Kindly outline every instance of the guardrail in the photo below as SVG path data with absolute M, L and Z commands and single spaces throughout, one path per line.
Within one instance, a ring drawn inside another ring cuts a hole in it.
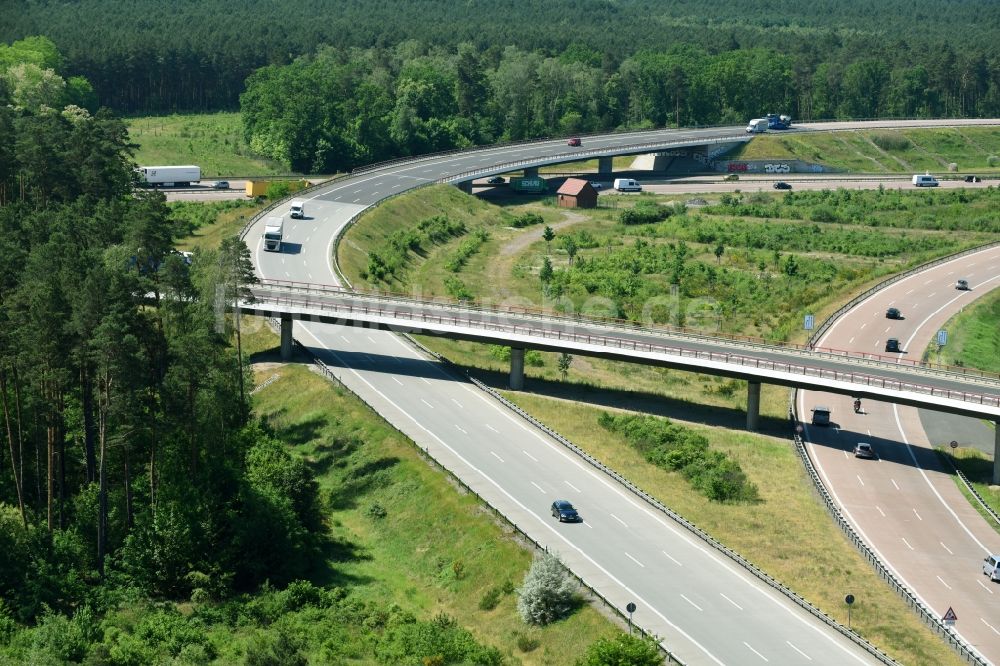
M 537 429 L 542 431 L 572 453 L 600 472 L 610 477 L 645 502 L 659 511 L 670 519 L 772 588 L 780 592 L 793 602 L 867 651 L 885 664 L 898 664 L 891 657 L 854 632 L 846 628 L 786 586 L 685 518 L 665 505 L 624 476 L 592 456 L 561 434 L 537 420 L 527 412 L 504 397 L 497 391 L 459 368 L 448 359 L 425 347 L 408 335 L 404 335 L 408 340 L 421 351 L 434 357 L 450 368 L 454 373 L 461 374 L 479 388 Z
M 799 422 L 795 409 L 795 391 L 792 390 L 788 411 L 793 430 L 793 437 L 796 450 L 815 488 L 820 495 L 828 511 L 848 538 L 883 580 L 900 595 L 910 608 L 915 611 L 924 623 L 947 642 L 959 655 L 969 663 L 978 666 L 991 666 L 988 662 L 939 618 L 933 611 L 890 570 L 888 566 L 862 538 L 844 515 L 822 481 L 796 428 Z
M 523 539 L 535 547 L 537 551 L 549 552 L 547 547 L 539 542 L 468 485 L 456 474 L 441 463 L 430 453 L 429 449 L 420 447 L 411 438 L 406 437 L 426 460 L 445 472 L 452 481 L 474 497 L 483 505 L 489 508 L 497 518 L 501 519 Z M 624 611 L 609 600 L 599 591 L 576 573 L 564 567 L 571 576 L 595 598 L 600 600 L 606 608 L 610 609 L 623 621 L 628 621 L 644 639 L 653 639 L 668 663 L 684 666 L 684 662 L 666 648 L 658 638 L 633 622 Z M 359 400 L 378 418 L 384 419 L 375 406 L 371 404 L 360 394 L 353 391 L 339 379 L 331 368 L 297 340 L 293 338 L 293 343 L 303 355 L 311 359 L 312 363 L 325 378 L 344 390 L 348 391 Z M 268 323 L 273 327 L 280 326 L 280 322 L 273 318 L 268 318 Z M 407 337 L 411 343 L 416 344 L 411 338 Z
M 1000 525 L 1000 516 L 985 500 L 970 482 L 965 473 L 958 469 L 953 467 L 954 470 L 959 478 L 963 483 L 968 492 L 973 496 L 982 508 L 993 520 L 998 525 Z
M 722 352 L 695 349 L 587 333 L 563 332 L 525 326 L 483 322 L 439 314 L 395 310 L 366 305 L 338 304 L 290 295 L 276 296 L 254 291 L 255 304 L 271 304 L 288 308 L 311 309 L 336 313 L 348 313 L 427 325 L 463 327 L 515 336 L 519 335 L 640 352 L 661 354 L 678 357 L 734 364 L 741 367 L 781 372 L 819 379 L 848 382 L 886 390 L 908 391 L 975 404 L 1000 407 L 1000 396 L 954 390 L 909 382 L 857 372 L 848 372 L 783 361 L 764 359 L 726 351 Z

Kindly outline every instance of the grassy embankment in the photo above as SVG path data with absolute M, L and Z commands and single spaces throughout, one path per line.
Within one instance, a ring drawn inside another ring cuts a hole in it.
M 581 655 L 592 640 L 613 633 L 616 628 L 595 609 L 584 605 L 567 619 L 542 628 L 526 627 L 515 612 L 515 594 L 505 594 L 495 610 L 481 610 L 478 604 L 490 588 L 508 583 L 519 586 L 532 560 L 532 550 L 522 544 L 471 495 L 461 491 L 420 455 L 415 445 L 347 391 L 330 384 L 303 365 L 273 363 L 277 337 L 257 320 L 244 328 L 258 330 L 244 337 L 244 348 L 258 364 L 257 384 L 275 375 L 279 378 L 254 395 L 254 408 L 289 446 L 312 466 L 327 502 L 327 517 L 334 540 L 342 546 L 343 556 L 335 560 L 336 584 L 346 587 L 353 598 L 386 606 L 396 603 L 425 620 L 442 612 L 456 618 L 482 642 L 499 648 L 515 664 L 569 664 Z M 321 627 L 312 633 L 335 632 L 341 628 Z M 384 507 L 386 516 L 378 518 L 374 506 Z
M 597 408 L 572 401 L 658 413 L 685 420 L 739 428 L 743 422 L 743 384 L 720 379 L 594 359 L 575 358 L 566 380 L 560 377 L 554 354 L 541 354 L 542 366 L 528 368 L 530 394 L 510 395 L 526 409 L 644 487 L 837 618 L 845 589 L 862 589 L 869 616 L 856 625 L 863 634 L 908 663 L 950 659 L 946 649 L 926 631 L 888 589 L 880 583 L 816 503 L 788 440 L 697 425 L 716 447 L 731 454 L 763 492 L 764 502 L 753 506 L 722 506 L 710 503 L 688 489 L 681 476 L 653 469 L 618 439 L 596 427 Z M 457 277 L 482 301 L 540 304 L 537 266 L 546 250 L 539 225 L 524 229 L 508 228 L 510 220 L 528 210 L 539 214 L 560 233 L 585 230 L 598 235 L 603 227 L 620 236 L 637 233 L 614 222 L 614 213 L 606 210 L 565 212 L 539 203 L 495 208 L 447 188 L 428 188 L 414 195 L 397 198 L 368 215 L 346 237 L 341 249 L 341 264 L 362 286 L 375 287 L 380 283 L 364 279 L 366 250 L 402 227 L 399 220 L 419 220 L 440 214 L 466 222 L 469 233 L 485 228 L 490 237 L 457 273 L 445 268 L 461 239 L 423 246 L 385 288 L 441 296 L 449 292 L 446 280 Z M 482 346 L 427 338 L 421 341 L 497 386 L 505 384 L 506 363 L 491 356 Z M 881 275 L 927 258 L 904 253 L 877 261 L 852 259 L 865 269 L 815 303 L 817 313 L 833 309 L 859 288 Z M 787 390 L 765 386 L 763 412 L 771 417 L 768 427 L 783 432 Z M 936 233 L 929 230 L 887 231 L 887 219 L 865 232 L 874 239 L 899 233 L 941 238 L 940 252 L 952 250 L 955 233 Z M 853 257 L 827 252 L 803 253 L 841 263 Z M 959 232 L 970 245 L 982 241 L 979 234 Z M 551 251 L 555 265 L 568 265 L 568 258 Z M 703 256 L 711 247 L 692 249 L 693 256 Z M 759 224 L 764 228 L 778 223 L 773 219 Z M 801 535 L 789 545 L 787 534 Z M 594 253 L 607 251 L 600 242 Z
M 962 127 L 958 128 L 924 129 L 872 130 L 807 134 L 773 133 L 756 137 L 731 155 L 730 159 L 798 159 L 849 172 L 872 173 L 918 173 L 927 171 L 940 174 L 948 172 L 950 163 L 957 164 L 957 172 L 996 173 L 1000 167 L 1000 128 L 988 127 Z
M 126 120 L 131 140 L 139 146 L 134 159 L 140 165 L 157 165 L 196 164 L 200 166 L 204 178 L 235 176 L 256 176 L 281 175 L 287 173 L 281 166 L 268 160 L 252 155 L 244 141 L 239 113 L 221 113 L 138 117 Z
M 944 327 L 949 333 L 948 344 L 938 352 L 935 344 L 931 344 L 928 351 L 930 357 L 943 363 L 974 368 L 988 372 L 1000 374 L 1000 292 L 993 292 L 977 301 L 947 322 Z M 975 448 L 961 447 L 955 450 L 941 446 L 938 451 L 964 472 L 977 491 L 994 510 L 1000 513 L 1000 487 L 991 485 L 993 460 Z M 986 521 L 1000 531 L 991 517 Z M 995 424 L 987 420 L 985 425 L 995 429 Z M 972 505 L 978 508 L 978 503 L 970 498 Z M 965 492 L 964 486 L 959 482 L 959 487 Z

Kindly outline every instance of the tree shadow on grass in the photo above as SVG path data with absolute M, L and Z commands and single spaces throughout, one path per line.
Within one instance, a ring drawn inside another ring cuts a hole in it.
M 332 510 L 343 510 L 356 508 L 359 501 L 367 491 L 392 484 L 391 471 L 400 461 L 398 457 L 390 456 L 366 462 L 354 469 L 347 472 L 330 493 L 328 503 L 328 507 Z
M 623 409 L 685 422 L 691 422 L 737 430 L 745 430 L 747 421 L 745 410 L 703 404 L 664 396 L 648 392 L 607 388 L 567 381 L 559 381 L 530 377 L 526 377 L 524 393 L 550 398 L 573 401 L 596 407 Z M 782 437 L 789 436 L 789 424 L 786 419 L 769 417 L 761 415 L 756 433 Z M 509 379 L 507 373 L 470 368 L 465 368 L 470 374 L 496 390 L 507 390 Z
M 315 476 L 323 476 L 335 468 L 343 468 L 348 465 L 350 456 L 364 443 L 356 437 L 336 437 L 328 441 L 317 443 L 314 447 L 314 452 L 310 455 L 305 457 L 305 462 Z
M 321 432 L 323 428 L 329 424 L 327 420 L 320 417 L 312 417 L 305 420 L 275 428 L 275 432 L 278 437 L 287 444 L 294 446 L 301 446 L 309 443 L 321 438 Z
M 375 580 L 371 577 L 348 574 L 335 565 L 341 563 L 367 561 L 372 559 L 365 549 L 363 545 L 346 539 L 327 536 L 318 546 L 318 557 L 309 577 L 314 584 L 327 588 L 338 586 L 346 588 L 369 584 Z

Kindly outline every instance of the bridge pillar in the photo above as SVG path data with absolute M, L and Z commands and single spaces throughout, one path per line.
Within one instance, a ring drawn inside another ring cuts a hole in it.
M 509 384 L 511 390 L 522 390 L 524 386 L 524 363 L 525 349 L 521 348 L 511 347 L 511 351 L 510 360 L 511 364 Z
M 464 181 L 456 183 L 456 186 L 463 192 L 467 194 L 471 194 L 472 192 L 473 183 L 470 179 L 470 181 Z
M 761 386 L 760 382 L 748 381 L 747 406 L 747 431 L 756 431 L 758 428 L 760 399 L 760 392 Z
M 291 315 L 281 314 L 280 337 L 280 356 L 283 361 L 290 361 L 292 357 L 292 351 L 293 347 L 292 340 L 292 320 Z
M 523 170 L 525 178 L 538 178 L 538 167 L 527 167 Z
M 609 156 L 603 156 L 598 158 L 598 174 L 609 174 L 613 172 L 613 157 Z
M 995 432 L 994 463 L 993 467 L 992 484 L 995 485 L 1000 485 L 1000 421 L 994 422 Z

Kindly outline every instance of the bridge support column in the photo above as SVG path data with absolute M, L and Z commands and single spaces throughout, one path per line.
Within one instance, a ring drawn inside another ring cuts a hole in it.
M 538 167 L 527 167 L 523 170 L 525 178 L 538 178 Z
M 609 156 L 598 157 L 598 174 L 611 174 L 613 171 L 613 157 Z
M 760 399 L 760 392 L 761 386 L 760 382 L 748 381 L 747 404 L 747 431 L 756 431 L 758 428 Z
M 280 356 L 283 361 L 290 361 L 292 357 L 293 344 L 292 343 L 292 319 L 290 315 L 281 315 L 280 336 Z
M 473 183 L 470 179 L 470 181 L 465 181 L 457 183 L 456 182 L 456 186 L 463 192 L 467 194 L 471 194 L 472 192 Z
M 995 432 L 994 462 L 992 480 L 992 485 L 1000 485 L 1000 421 L 994 422 Z
M 509 385 L 511 390 L 522 390 L 524 386 L 524 363 L 525 349 L 521 348 L 511 347 L 510 364 L 511 362 Z

